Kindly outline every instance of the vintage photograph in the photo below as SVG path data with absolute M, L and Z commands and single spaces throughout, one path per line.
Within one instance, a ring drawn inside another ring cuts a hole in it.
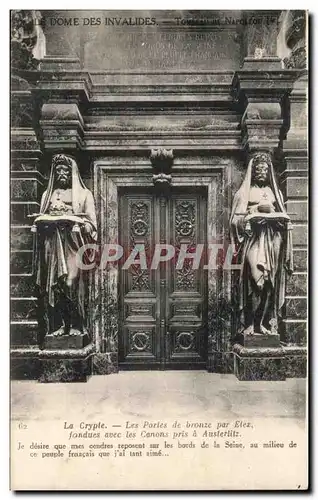
M 307 333 L 308 193 L 308 11 L 302 10 L 11 10 L 10 105 L 11 144 L 10 250 L 11 490 L 145 490 L 149 491 L 216 490 L 306 490 L 308 486 L 308 337 Z

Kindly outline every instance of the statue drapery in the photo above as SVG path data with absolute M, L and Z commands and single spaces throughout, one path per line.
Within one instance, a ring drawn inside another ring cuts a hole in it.
M 46 326 L 46 333 L 71 334 L 81 332 L 85 329 L 87 293 L 87 272 L 79 268 L 76 261 L 77 250 L 84 245 L 95 242 L 97 237 L 95 208 L 93 195 L 85 186 L 79 173 L 77 165 L 74 159 L 68 156 L 60 154 L 53 157 L 51 172 L 47 189 L 42 195 L 39 218 L 42 222 L 38 227 L 36 235 L 36 282 L 41 300 Z M 66 175 L 70 177 L 66 190 L 59 184 L 56 172 L 59 166 L 66 169 Z M 50 224 L 45 224 L 45 216 L 49 220 Z M 86 259 L 94 256 L 86 254 Z M 72 222 L 73 217 L 78 223 Z
M 285 208 L 282 194 L 278 187 L 272 163 L 268 154 L 264 153 L 257 153 L 249 162 L 245 177 L 241 186 L 234 197 L 230 221 L 230 231 L 231 241 L 236 247 L 241 259 L 242 264 L 239 281 L 239 311 L 244 314 L 243 324 L 245 333 L 254 333 L 256 316 L 258 325 L 255 333 L 271 333 L 285 300 L 285 287 L 286 273 L 292 273 L 293 267 L 292 238 L 289 219 Z M 266 163 L 268 168 L 266 181 L 259 184 L 253 182 L 253 169 L 260 163 Z M 272 212 L 270 215 L 260 209 Z M 267 203 L 267 208 L 262 205 Z

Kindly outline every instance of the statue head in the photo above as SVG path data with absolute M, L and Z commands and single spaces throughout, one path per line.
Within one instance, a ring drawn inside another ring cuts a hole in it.
M 72 159 L 64 154 L 58 154 L 53 157 L 52 163 L 52 167 L 54 171 L 54 178 L 56 186 L 64 189 L 71 187 L 72 183 Z
M 270 163 L 271 161 L 269 155 L 266 153 L 258 153 L 253 157 L 252 172 L 252 183 L 259 185 L 263 185 L 268 184 L 269 180 L 269 175 Z

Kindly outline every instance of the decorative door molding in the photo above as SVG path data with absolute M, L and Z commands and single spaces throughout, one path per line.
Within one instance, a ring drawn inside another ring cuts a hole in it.
M 98 218 L 98 229 L 101 245 L 114 243 L 118 245 L 119 237 L 119 214 L 118 189 L 126 187 L 141 188 L 153 188 L 153 171 L 149 161 L 136 159 L 130 161 L 124 160 L 122 166 L 118 158 L 111 159 L 107 158 L 96 160 L 94 164 L 94 193 Z M 221 159 L 211 158 L 211 164 L 206 159 L 200 162 L 200 159 L 186 160 L 186 169 L 180 163 L 174 166 L 173 187 L 205 187 L 207 191 L 207 245 L 227 241 L 228 226 L 228 213 L 231 201 L 229 196 L 230 178 L 229 158 Z M 105 269 L 100 269 L 95 273 L 94 294 L 94 300 L 96 313 L 95 330 L 96 351 L 104 354 L 108 361 L 112 363 L 111 371 L 118 371 L 118 267 L 111 264 Z M 231 278 L 229 270 L 219 269 L 208 269 L 208 300 L 209 314 L 212 323 L 208 325 L 209 333 L 209 356 L 207 369 L 212 369 L 217 363 L 216 359 L 220 353 L 229 352 L 230 348 L 231 328 L 231 318 L 221 318 L 221 322 L 215 321 L 219 302 L 231 303 Z M 180 342 L 184 342 L 189 339 L 180 338 Z

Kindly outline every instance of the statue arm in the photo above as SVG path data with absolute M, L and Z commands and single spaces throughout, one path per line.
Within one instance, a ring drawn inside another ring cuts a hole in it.
M 282 190 L 278 190 L 278 195 L 279 199 L 274 201 L 275 211 L 280 212 L 281 212 L 280 203 L 284 208 L 284 200 L 283 195 L 281 191 Z
M 279 190 L 279 194 L 281 199 L 281 201 L 284 205 L 284 200 L 283 195 L 281 190 Z
M 96 232 L 97 226 L 96 214 L 95 207 L 95 203 L 93 195 L 91 191 L 87 190 L 87 194 L 85 199 L 84 210 L 85 215 L 86 214 L 87 218 L 93 227 L 93 231 L 91 233 L 92 237 L 96 240 L 97 234 L 97 230 Z
M 47 190 L 45 190 L 42 195 L 40 205 L 40 211 L 42 211 L 42 209 L 44 202 L 47 192 Z
M 230 226 L 231 238 L 232 244 L 238 245 L 242 243 L 244 239 L 245 235 L 245 215 L 242 213 L 245 207 L 240 198 L 239 192 L 234 196 Z

